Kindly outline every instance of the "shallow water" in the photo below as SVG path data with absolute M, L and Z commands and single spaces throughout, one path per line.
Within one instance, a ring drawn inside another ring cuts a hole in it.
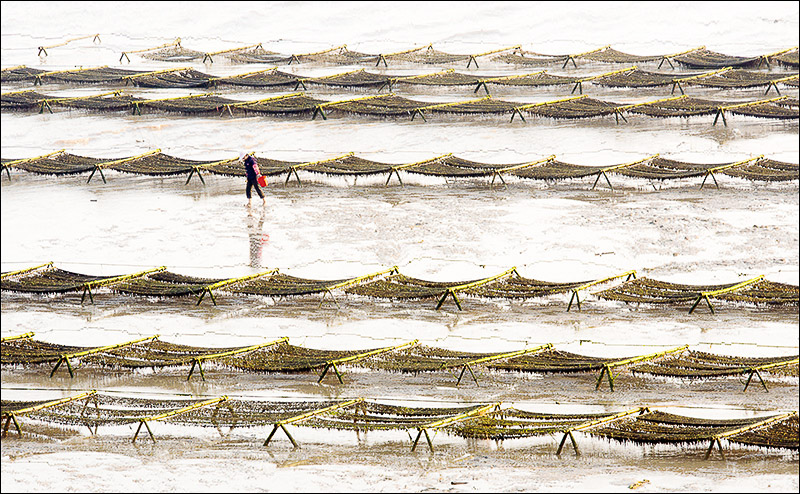
M 588 180 L 549 183 L 519 180 L 500 186 L 472 180 L 443 181 L 403 175 L 404 187 L 381 178 L 355 182 L 300 173 L 301 184 L 274 177 L 267 188 L 267 208 L 247 208 L 241 179 L 210 176 L 184 184 L 185 177 L 159 179 L 108 172 L 106 185 L 97 177 L 44 177 L 13 171 L 2 179 L 1 270 L 6 271 L 54 261 L 57 267 L 82 273 L 112 275 L 162 266 L 186 275 L 234 277 L 274 268 L 295 276 L 324 280 L 358 276 L 397 265 L 405 275 L 447 281 L 488 277 L 515 265 L 522 276 L 549 281 L 596 279 L 633 269 L 641 276 L 689 284 L 730 283 L 762 274 L 771 281 L 800 283 L 798 184 L 756 184 L 721 176 L 719 189 L 691 180 L 656 183 L 610 176 L 615 190 Z M 292 428 L 303 449 L 293 450 L 285 436 L 263 449 L 263 429 L 203 430 L 154 424 L 159 442 L 130 444 L 132 429 L 104 430 L 97 436 L 23 423 L 41 435 L 2 440 L 2 491 L 84 490 L 259 491 L 622 491 L 647 478 L 640 491 L 797 491 L 798 454 L 738 449 L 723 460 L 701 461 L 706 446 L 642 447 L 579 437 L 583 456 L 555 455 L 558 438 L 474 442 L 438 434 L 436 453 L 413 452 L 403 430 L 357 438 L 355 434 Z M 631 54 L 673 53 L 704 44 L 711 50 L 741 56 L 767 53 L 798 45 L 798 8 L 795 2 L 771 2 L 721 11 L 715 3 L 461 3 L 394 3 L 234 4 L 220 12 L 212 2 L 196 4 L 190 17 L 181 4 L 119 4 L 120 12 L 157 8 L 162 13 L 137 26 L 105 4 L 56 3 L 33 20 L 26 2 L 3 2 L 1 66 L 26 65 L 60 70 L 80 66 L 118 65 L 119 52 L 162 44 L 179 34 L 188 48 L 215 50 L 257 42 L 281 52 L 311 52 L 342 43 L 362 52 L 394 51 L 432 42 L 443 51 L 467 54 L 522 42 L 532 51 L 552 54 L 581 52 L 609 44 Z M 626 306 L 587 296 L 580 311 L 566 311 L 568 295 L 530 302 L 465 299 L 463 312 L 450 303 L 437 312 L 432 302 L 398 303 L 336 294 L 336 303 L 320 304 L 320 298 L 268 299 L 219 294 L 218 305 L 130 298 L 101 292 L 90 305 L 75 295 L 46 298 L 2 294 L 2 336 L 32 331 L 44 341 L 78 345 L 106 345 L 159 333 L 165 341 L 203 346 L 242 346 L 287 336 L 293 344 L 332 349 L 376 348 L 416 339 L 427 345 L 470 351 L 511 351 L 544 343 L 585 355 L 632 356 L 681 345 L 725 355 L 785 355 L 798 353 L 798 311 L 725 306 L 715 311 Z M 726 128 L 705 117 L 662 120 L 638 115 L 619 125 L 610 118 L 571 121 L 433 116 L 428 121 L 334 116 L 325 121 L 302 119 L 107 115 L 60 111 L 53 114 L 0 114 L 3 158 L 29 157 L 61 149 L 84 156 L 117 158 L 156 149 L 186 159 L 224 159 L 245 148 L 274 159 L 311 161 L 347 153 L 389 163 L 413 162 L 450 152 L 462 158 L 493 163 L 518 163 L 556 154 L 561 161 L 583 165 L 620 164 L 658 153 L 673 159 L 705 163 L 729 162 L 758 155 L 798 163 L 798 123 L 731 116 Z M 247 375 L 209 366 L 206 381 L 185 381 L 186 370 L 137 372 L 81 368 L 74 379 L 42 369 L 2 369 L 3 399 L 57 398 L 90 389 L 140 396 L 220 396 L 264 399 L 363 398 L 446 405 L 493 401 L 537 411 L 616 410 L 642 405 L 674 412 L 726 418 L 798 409 L 797 379 L 771 380 L 769 394 L 734 379 L 686 381 L 636 377 L 623 371 L 614 390 L 594 390 L 594 375 L 542 376 L 489 372 L 459 386 L 448 372 L 411 376 L 346 369 L 343 385 L 311 375 Z M 631 102 L 667 97 L 668 91 L 613 90 L 584 84 L 584 93 L 608 101 Z M 495 97 L 532 103 L 569 96 L 569 88 L 496 91 Z M 471 88 L 452 90 L 396 90 L 400 95 L 433 101 L 473 99 Z M 692 87 L 691 96 L 734 101 L 761 98 L 761 91 L 719 91 Z M 80 42 L 51 50 L 46 60 L 36 57 L 36 47 L 101 30 L 102 43 Z M 220 63 L 192 66 L 215 76 L 262 68 Z M 283 67 L 299 74 L 322 75 L 361 67 L 300 66 Z M 548 67 L 548 72 L 595 74 L 620 68 L 609 64 L 582 64 L 571 72 Z M 486 62 L 474 73 L 501 74 L 528 70 Z M 92 94 L 100 88 L 42 87 L 44 94 Z M 323 99 L 358 97 L 366 92 L 314 90 Z M 279 93 L 235 90 L 225 96 L 250 100 Z M 129 68 L 175 68 L 134 58 Z M 190 91 L 132 90 L 159 98 Z M 435 68 L 385 68 L 386 73 L 422 73 Z M 645 19 L 671 19 L 676 8 L 684 12 L 679 21 L 651 23 Z

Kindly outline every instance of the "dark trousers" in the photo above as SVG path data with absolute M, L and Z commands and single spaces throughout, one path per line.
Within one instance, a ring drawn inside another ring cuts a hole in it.
M 249 200 L 251 197 L 251 188 L 255 187 L 255 190 L 259 197 L 263 199 L 264 195 L 257 182 L 257 177 L 248 175 L 247 178 L 246 192 L 246 196 Z

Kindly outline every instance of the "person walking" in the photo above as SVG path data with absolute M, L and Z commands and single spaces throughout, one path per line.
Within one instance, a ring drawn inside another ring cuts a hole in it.
M 246 152 L 240 152 L 239 156 L 239 160 L 244 163 L 247 181 L 246 188 L 246 196 L 248 199 L 248 206 L 251 206 L 251 189 L 254 188 L 256 192 L 262 200 L 262 204 L 266 205 L 265 197 L 258 183 L 258 179 L 261 174 L 256 159 Z

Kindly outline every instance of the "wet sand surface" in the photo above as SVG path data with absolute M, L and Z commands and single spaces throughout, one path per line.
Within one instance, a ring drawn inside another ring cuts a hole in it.
M 137 176 L 108 171 L 105 184 L 98 176 L 49 177 L 14 171 L 2 177 L 2 271 L 9 271 L 53 261 L 57 267 L 85 274 L 116 275 L 162 266 L 178 274 L 227 278 L 278 268 L 286 275 L 325 280 L 354 277 L 395 266 L 405 275 L 440 282 L 488 277 L 514 266 L 522 276 L 548 281 L 592 280 L 635 269 L 638 276 L 686 284 L 732 283 L 763 275 L 772 282 L 800 283 L 799 182 L 769 184 L 718 176 L 719 189 L 694 179 L 653 182 L 610 175 L 614 190 L 592 178 L 552 183 L 508 178 L 505 186 L 483 180 L 445 180 L 402 174 L 404 186 L 381 177 L 355 180 L 300 173 L 301 183 L 270 176 L 266 207 L 245 207 L 244 179 L 207 175 L 205 181 Z M 263 448 L 269 427 L 203 428 L 154 423 L 157 442 L 131 440 L 135 427 L 102 427 L 97 435 L 22 419 L 26 435 L 2 440 L 2 491 L 383 491 L 503 492 L 508 491 L 625 491 L 641 480 L 640 491 L 784 492 L 798 490 L 798 452 L 728 447 L 725 457 L 702 461 L 707 445 L 649 446 L 615 443 L 579 434 L 580 458 L 570 449 L 556 457 L 559 437 L 488 441 L 436 435 L 433 454 L 423 447 L 412 453 L 406 431 L 356 433 L 292 427 L 298 450 L 281 434 Z M 292 344 L 321 349 L 372 349 L 417 339 L 426 346 L 476 352 L 511 351 L 546 343 L 582 355 L 628 357 L 685 345 L 720 355 L 767 356 L 798 354 L 798 308 L 759 308 L 725 304 L 698 308 L 625 305 L 584 294 L 581 309 L 566 311 L 570 294 L 529 301 L 464 299 L 461 312 L 449 299 L 439 311 L 433 301 L 398 302 L 334 293 L 335 301 L 317 296 L 267 298 L 218 293 L 215 304 L 190 297 L 164 301 L 98 291 L 93 302 L 81 304 L 80 294 L 39 297 L 2 292 L 2 336 L 33 332 L 40 341 L 82 346 L 108 345 L 154 335 L 172 343 L 212 347 L 246 346 L 287 336 Z M 160 113 L 141 115 L 57 111 L 53 114 L 1 113 L 2 158 L 30 157 L 64 148 L 82 156 L 120 158 L 156 149 L 184 159 L 225 159 L 245 148 L 272 159 L 312 161 L 348 153 L 386 163 L 409 163 L 448 153 L 474 161 L 515 164 L 555 154 L 562 161 L 582 165 L 614 165 L 657 154 L 691 163 L 724 163 L 758 156 L 798 163 L 798 122 L 728 116 L 728 126 L 712 125 L 713 117 L 661 119 L 637 115 L 618 125 L 612 117 L 562 121 L 537 118 L 431 116 L 427 122 L 334 115 L 325 122 L 308 118 L 191 117 Z M 798 378 L 768 378 L 769 393 L 737 377 L 687 380 L 635 376 L 622 369 L 612 393 L 605 384 L 595 391 L 596 374 L 547 375 L 479 370 L 477 383 L 446 372 L 400 374 L 344 367 L 343 385 L 330 375 L 318 384 L 316 374 L 257 374 L 207 364 L 206 379 L 186 379 L 188 368 L 136 371 L 79 367 L 73 379 L 62 368 L 50 379 L 50 367 L 3 367 L 2 399 L 56 399 L 92 389 L 121 396 L 304 400 L 357 398 L 416 406 L 449 406 L 498 402 L 526 410 L 559 413 L 617 411 L 640 406 L 692 416 L 720 418 L 752 417 L 799 409 Z M 22 64 L 56 70 L 114 63 L 122 49 L 158 45 L 163 39 L 108 36 L 101 45 L 39 60 L 29 48 L 46 42 L 7 30 L 4 12 L 3 67 Z M 626 90 L 583 84 L 590 97 L 622 103 L 668 97 L 669 89 Z M 492 97 L 528 103 L 570 96 L 567 87 L 492 90 Z M 776 37 L 787 47 L 798 43 L 770 33 L 754 47 L 730 33 L 713 48 L 724 53 L 769 52 Z M 476 98 L 471 89 L 400 89 L 397 94 L 430 102 Z M 763 89 L 735 91 L 692 87 L 691 96 L 732 102 L 763 98 Z M 683 31 L 680 46 L 666 46 L 660 38 L 627 50 L 633 53 L 677 52 L 696 39 Z M 214 76 L 263 68 L 218 63 L 194 67 Z M 362 67 L 300 66 L 283 67 L 298 74 L 325 75 Z M 44 94 L 83 95 L 106 89 L 53 85 L 40 88 Z M 311 94 L 333 100 L 367 95 L 371 92 L 314 88 Z M 477 73 L 505 75 L 534 71 L 487 61 Z M 130 94 L 165 98 L 201 91 L 129 89 Z M 569 73 L 592 75 L 620 68 L 613 64 L 586 63 Z M 265 98 L 280 92 L 225 89 L 223 95 L 243 99 Z M 565 38 L 550 31 L 551 44 L 538 51 L 558 54 Z M 175 68 L 171 64 L 136 61 L 125 68 Z M 435 69 L 406 66 L 381 72 L 413 74 Z M 218 48 L 219 38 L 196 37 L 194 43 Z M 461 53 L 464 45 L 444 45 L 447 52 Z M 331 26 L 325 41 L 344 33 Z M 797 98 L 798 88 L 782 88 L 782 93 Z M 463 30 L 482 25 L 464 18 Z M 485 11 L 482 23 L 498 21 Z M 178 8 L 169 3 L 165 19 Z

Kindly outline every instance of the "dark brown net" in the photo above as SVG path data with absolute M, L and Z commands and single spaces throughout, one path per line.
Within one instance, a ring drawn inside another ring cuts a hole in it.
M 177 62 L 192 61 L 204 58 L 205 53 L 180 46 L 174 46 L 151 52 L 142 53 L 141 56 L 145 59 L 169 62 Z
M 665 101 L 633 107 L 627 110 L 632 113 L 641 114 L 653 117 L 685 117 L 703 115 L 712 115 L 716 113 L 719 107 L 725 104 L 721 102 L 707 100 L 696 98 L 687 97 L 674 100 Z
M 796 163 L 791 163 L 764 158 L 723 170 L 722 173 L 731 176 L 750 180 L 773 181 L 783 181 L 800 180 L 800 166 Z
M 649 62 L 663 59 L 666 55 L 656 55 L 644 56 L 625 53 L 609 47 L 602 50 L 577 57 L 594 62 L 617 63 L 636 63 Z
M 703 419 L 681 416 L 659 411 L 652 411 L 641 415 L 614 421 L 591 429 L 588 433 L 620 441 L 627 441 L 637 443 L 686 443 L 702 441 L 707 441 L 720 434 L 763 421 L 766 418 L 726 419 Z
M 209 86 L 209 82 L 212 77 L 208 74 L 192 69 L 188 69 L 148 75 L 143 75 L 129 79 L 132 84 L 136 86 L 150 88 L 196 88 L 200 87 L 204 88 Z
M 232 293 L 275 297 L 276 296 L 294 296 L 307 295 L 326 292 L 333 286 L 349 280 L 348 279 L 326 280 L 315 280 L 295 277 L 278 273 L 267 277 L 245 281 L 223 288 Z
M 731 56 L 705 49 L 700 50 L 674 57 L 674 60 L 683 65 L 694 68 L 704 68 L 708 69 L 730 67 L 757 67 L 761 62 L 763 57 L 747 57 Z
M 630 370 L 634 373 L 642 373 L 661 376 L 689 378 L 699 378 L 719 376 L 729 376 L 746 374 L 754 367 L 771 364 L 788 362 L 799 357 L 792 356 L 754 358 L 719 355 L 696 351 L 687 351 L 679 354 L 671 354 L 650 362 L 634 365 Z M 797 361 L 793 364 L 782 367 L 776 367 L 771 370 L 766 370 L 763 372 L 773 372 L 785 375 L 797 374 Z
M 526 112 L 538 116 L 559 119 L 567 119 L 588 118 L 614 114 L 617 107 L 624 106 L 619 104 L 586 97 L 549 103 L 523 109 Z
M 293 74 L 280 71 L 276 69 L 248 74 L 230 76 L 221 78 L 213 79 L 212 83 L 219 84 L 255 88 L 268 88 L 290 86 L 295 87 L 298 83 L 299 77 Z
M 111 278 L 106 276 L 95 276 L 76 273 L 56 268 L 51 268 L 44 270 L 39 270 L 15 276 L 2 279 L 0 283 L 2 290 L 21 292 L 42 294 L 53 293 L 63 293 L 80 290 L 85 287 L 86 283 Z

